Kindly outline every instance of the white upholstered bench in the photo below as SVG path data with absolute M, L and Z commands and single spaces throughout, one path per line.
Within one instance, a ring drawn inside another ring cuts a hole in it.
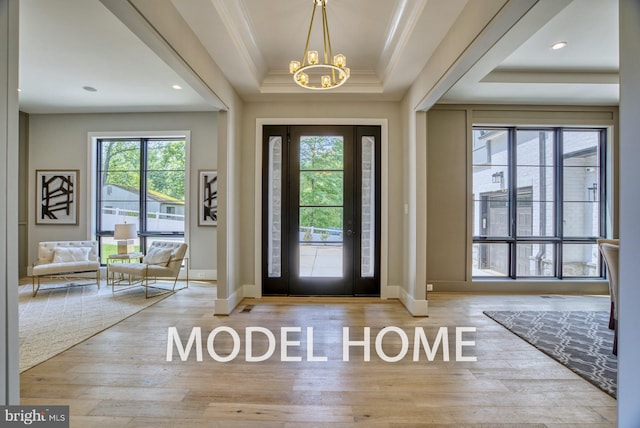
M 100 262 L 98 252 L 98 245 L 97 241 L 50 241 L 46 242 L 40 242 L 38 246 L 38 261 L 32 265 L 32 284 L 33 296 L 35 297 L 40 288 L 40 280 L 42 276 L 66 275 L 79 273 L 96 272 L 96 283 L 100 288 Z

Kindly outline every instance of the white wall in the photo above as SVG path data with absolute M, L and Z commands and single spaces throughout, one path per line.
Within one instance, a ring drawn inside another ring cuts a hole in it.
M 0 317 L 0 374 L 3 384 L 0 390 L 0 405 L 19 405 L 19 392 L 20 386 L 18 369 L 19 365 L 18 350 L 19 346 L 18 331 L 18 291 L 16 286 L 18 278 L 18 208 L 16 202 L 18 198 L 18 93 L 18 0 L 0 0 L 0 75 L 0 244 Z
M 88 199 L 90 178 L 87 170 L 91 157 L 88 140 L 88 133 L 96 135 L 118 132 L 135 132 L 190 131 L 189 171 L 190 175 L 188 182 L 189 194 L 188 234 L 184 237 L 189 244 L 190 266 L 197 279 L 201 273 L 207 279 L 215 279 L 217 264 L 217 228 L 209 226 L 199 227 L 197 223 L 197 210 L 198 170 L 204 169 L 211 170 L 218 168 L 217 149 L 217 112 L 194 112 L 186 113 L 83 114 L 29 115 L 29 193 L 28 239 L 29 263 L 37 259 L 37 245 L 39 241 L 89 239 L 91 203 Z M 79 225 L 56 226 L 52 225 L 35 225 L 35 173 L 36 169 L 80 169 L 79 184 Z
M 640 180 L 640 148 L 638 144 L 640 131 L 640 46 L 637 42 L 640 38 L 640 3 L 636 0 L 621 0 L 619 14 L 620 30 L 620 237 L 621 243 L 619 267 L 620 271 L 618 325 L 619 331 L 618 354 L 618 417 L 617 422 L 619 427 L 637 427 L 640 422 L 640 407 L 637 400 L 640 395 L 640 366 L 637 361 L 640 350 L 640 343 L 638 337 L 640 290 L 638 283 L 640 272 L 638 257 L 640 253 L 640 229 L 638 220 L 640 216 L 640 201 L 638 187 Z

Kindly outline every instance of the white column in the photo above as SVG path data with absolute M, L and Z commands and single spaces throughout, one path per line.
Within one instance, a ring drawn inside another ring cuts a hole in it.
M 0 376 L 4 381 L 4 385 L 0 392 L 0 405 L 19 405 L 18 318 L 18 302 L 17 295 L 18 267 L 17 250 L 18 234 L 18 125 L 19 121 L 17 88 L 18 82 L 18 0 L 0 0 L 0 215 Z
M 640 407 L 637 400 L 640 395 L 640 366 L 638 362 L 640 354 L 640 341 L 637 327 L 640 323 L 640 288 L 637 284 L 640 280 L 640 265 L 638 261 L 640 254 L 640 201 L 638 190 L 640 179 L 640 116 L 640 31 L 640 2 L 636 0 L 619 0 L 620 73 L 620 180 L 620 237 L 621 241 L 620 266 L 618 361 L 618 427 L 636 427 L 640 421 Z

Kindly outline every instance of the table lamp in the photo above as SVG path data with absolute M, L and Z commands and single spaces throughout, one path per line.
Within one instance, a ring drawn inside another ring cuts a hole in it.
M 117 254 L 128 254 L 134 252 L 134 239 L 137 238 L 136 226 L 135 223 L 125 223 L 121 224 L 115 224 L 114 234 L 114 238 L 117 242 Z

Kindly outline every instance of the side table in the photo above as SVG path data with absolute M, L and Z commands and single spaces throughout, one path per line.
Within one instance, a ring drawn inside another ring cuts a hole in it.
M 106 272 L 107 280 L 107 285 L 115 285 L 115 273 L 109 273 L 109 265 L 113 263 L 130 263 L 137 260 L 138 262 L 142 260 L 145 255 L 141 252 L 133 252 L 135 253 L 117 254 L 112 254 L 107 257 L 107 268 Z M 111 276 L 111 284 L 108 283 Z

